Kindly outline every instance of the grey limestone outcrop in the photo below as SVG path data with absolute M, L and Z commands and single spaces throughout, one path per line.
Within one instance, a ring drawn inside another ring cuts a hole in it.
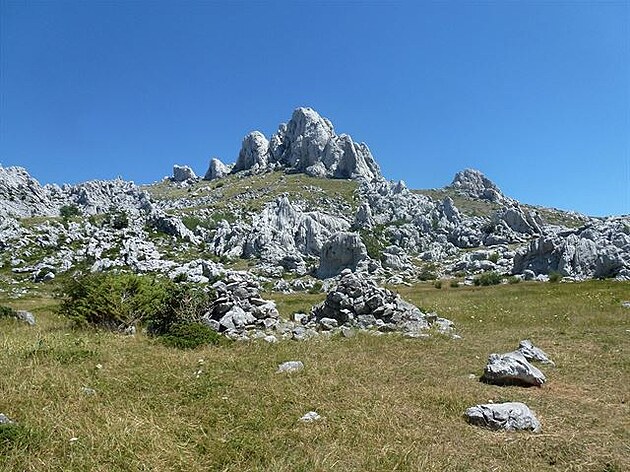
M 471 197 L 499 203 L 506 201 L 506 198 L 496 184 L 479 171 L 474 169 L 466 169 L 457 173 L 449 187 L 457 190 L 461 193 Z
M 353 179 L 358 178 L 371 179 L 380 176 L 380 170 L 369 149 L 364 143 L 356 143 L 346 134 L 337 135 L 331 122 L 310 108 L 297 108 L 288 123 L 280 125 L 279 130 L 268 140 L 260 131 L 253 131 L 244 138 L 239 156 L 231 172 L 248 171 L 258 173 L 274 169 L 284 169 L 288 171 L 304 173 L 318 177 L 345 178 Z
M 368 258 L 367 250 L 358 233 L 344 232 L 340 232 L 335 234 L 323 245 L 320 256 L 320 264 L 317 273 L 320 278 L 328 278 L 336 276 L 344 269 L 357 270 L 360 263 Z
M 172 180 L 175 182 L 183 182 L 189 180 L 195 180 L 197 177 L 194 171 L 189 166 L 173 165 L 173 175 Z
M 232 168 L 224 163 L 218 158 L 212 158 L 209 165 L 208 169 L 204 176 L 204 180 L 213 180 L 222 178 L 226 176 L 231 172 Z
M 492 403 L 476 405 L 466 410 L 465 415 L 467 421 L 474 425 L 484 427 L 492 430 L 515 431 L 528 431 L 536 433 L 541 432 L 541 425 L 539 420 L 526 404 L 518 402 L 507 402 L 505 403 Z
M 491 354 L 483 373 L 482 380 L 488 383 L 500 385 L 542 386 L 546 381 L 545 375 L 537 368 L 528 362 L 524 355 L 519 350 L 504 354 Z

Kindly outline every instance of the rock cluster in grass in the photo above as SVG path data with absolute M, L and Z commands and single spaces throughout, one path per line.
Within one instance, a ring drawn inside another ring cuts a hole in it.
M 555 365 L 543 350 L 537 347 L 529 340 L 521 340 L 517 350 L 506 354 L 491 354 L 481 379 L 485 382 L 497 385 L 542 386 L 546 381 L 545 375 L 528 361 L 534 361 L 549 365 Z M 525 404 L 517 402 L 508 402 L 499 404 L 492 403 L 477 405 L 467 409 L 464 415 L 471 424 L 495 430 L 513 431 L 522 430 L 537 432 L 541 431 L 541 425 L 535 415 Z
M 518 402 L 508 402 L 496 404 L 492 403 L 476 405 L 466 410 L 465 415 L 466 419 L 473 425 L 484 427 L 494 430 L 515 431 L 530 431 L 536 433 L 540 432 L 541 428 L 541 424 L 533 412 L 525 404 Z
M 349 327 L 357 329 L 371 329 L 383 332 L 393 331 L 400 332 L 409 337 L 422 337 L 427 336 L 427 330 L 432 328 L 442 333 L 453 334 L 453 323 L 434 314 L 425 314 L 412 304 L 404 300 L 398 295 L 387 289 L 379 287 L 367 276 L 344 269 L 336 280 L 336 284 L 328 293 L 325 301 L 313 308 L 311 315 L 311 320 L 315 320 L 322 329 L 328 330 L 340 327 Z

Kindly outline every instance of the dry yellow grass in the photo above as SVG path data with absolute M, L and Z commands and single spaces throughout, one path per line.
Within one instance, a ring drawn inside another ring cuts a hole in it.
M 370 335 L 307 342 L 255 343 L 181 351 L 161 345 L 143 336 L 128 337 L 95 331 L 75 331 L 51 311 L 49 299 L 30 301 L 39 321 L 34 329 L 10 320 L 0 320 L 0 410 L 22 425 L 11 442 L 0 443 L 0 469 L 10 471 L 144 471 L 391 471 L 448 470 L 511 471 L 528 470 L 621 471 L 630 469 L 628 410 L 630 310 L 622 308 L 620 301 L 630 299 L 629 284 L 595 282 L 573 285 L 529 284 L 496 287 L 437 290 L 428 284 L 401 290 L 403 295 L 427 310 L 435 310 L 456 322 L 462 340 L 437 337 L 426 341 Z M 480 375 L 489 352 L 512 350 L 522 338 L 531 338 L 557 362 L 556 368 L 544 367 L 549 383 L 540 389 L 489 386 L 468 377 Z M 469 426 L 461 416 L 470 405 L 490 401 L 524 401 L 537 413 L 544 427 L 540 435 L 497 433 Z M 319 296 L 281 296 L 280 310 L 287 314 L 317 300 Z M 306 370 L 291 376 L 274 374 L 280 361 L 302 359 Z M 296 420 L 311 409 L 326 417 L 319 423 L 301 424 Z M 81 387 L 95 388 L 96 395 L 85 395 Z M 12 306 L 29 305 L 25 300 Z

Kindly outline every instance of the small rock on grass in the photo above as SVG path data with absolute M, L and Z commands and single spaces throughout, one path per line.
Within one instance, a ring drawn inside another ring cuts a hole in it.
M 5 425 L 14 424 L 15 422 L 2 413 L 0 413 L 0 425 Z
M 288 361 L 279 365 L 278 368 L 277 373 L 294 373 L 300 371 L 304 369 L 304 364 L 300 361 Z
M 319 421 L 323 419 L 317 412 L 313 411 L 310 411 L 305 414 L 299 419 L 300 422 L 309 423 Z
M 34 315 L 30 312 L 23 310 L 18 310 L 15 315 L 17 319 L 26 323 L 30 325 L 30 326 L 34 326 L 36 324 L 36 320 Z

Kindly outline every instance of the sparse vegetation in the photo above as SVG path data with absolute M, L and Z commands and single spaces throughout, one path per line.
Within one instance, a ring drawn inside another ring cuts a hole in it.
M 79 208 L 75 205 L 65 205 L 60 208 L 60 212 L 59 213 L 61 217 L 65 220 L 67 220 L 80 215 L 80 211 Z
M 548 274 L 549 278 L 549 282 L 553 283 L 557 283 L 561 281 L 563 277 L 562 274 L 556 271 L 552 271 Z
M 492 271 L 487 271 L 473 279 L 474 286 L 484 286 L 497 285 L 501 283 L 502 279 L 501 275 L 496 272 Z
M 463 340 L 436 337 L 422 341 L 393 336 L 358 336 L 313 342 L 243 343 L 176 351 L 139 333 L 130 338 L 101 330 L 73 330 L 67 319 L 56 314 L 49 299 L 22 299 L 19 304 L 39 315 L 36 327 L 0 320 L 0 374 L 2 394 L 0 409 L 20 426 L 0 430 L 0 470 L 30 471 L 49 470 L 82 471 L 136 470 L 317 471 L 436 471 L 627 470 L 630 466 L 627 391 L 630 363 L 625 347 L 630 323 L 619 300 L 630 300 L 630 286 L 606 280 L 574 284 L 525 283 L 490 287 L 462 287 L 452 291 L 435 290 L 430 283 L 397 289 L 405 299 L 454 321 Z M 477 381 L 488 353 L 510 351 L 524 338 L 530 338 L 554 359 L 556 368 L 544 368 L 550 382 L 542 388 L 495 387 Z M 461 413 L 472 404 L 490 401 L 523 401 L 537 413 L 544 427 L 541 435 L 495 433 L 465 424 Z M 306 310 L 325 295 L 273 294 L 282 314 Z M 290 377 L 275 375 L 277 364 L 290 359 L 303 360 L 305 371 Z M 297 418 L 314 409 L 326 419 L 314 424 L 298 424 Z M 82 387 L 92 387 L 96 393 L 90 396 L 82 392 Z

